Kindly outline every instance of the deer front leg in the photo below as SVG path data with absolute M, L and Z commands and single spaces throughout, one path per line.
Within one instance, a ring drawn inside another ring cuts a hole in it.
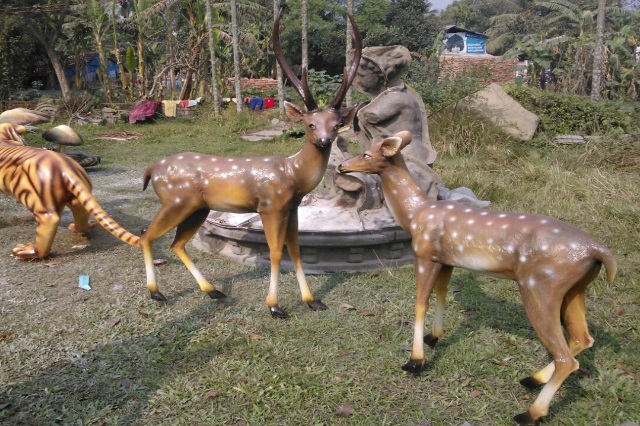
M 204 222 L 209 212 L 207 208 L 195 212 L 181 223 L 177 227 L 175 238 L 171 248 L 174 252 L 181 260 L 197 281 L 201 290 L 207 294 L 211 299 L 221 299 L 226 297 L 225 294 L 215 289 L 215 287 L 206 280 L 186 252 L 185 247 L 186 243 L 192 238 L 200 227 Z
M 288 221 L 288 211 L 285 213 L 276 211 L 272 212 L 261 212 L 260 214 L 265 234 L 270 251 L 270 260 L 271 266 L 270 283 L 266 301 L 268 307 L 271 313 L 272 317 L 286 319 L 288 315 L 278 304 L 278 283 L 284 243 Z
M 441 269 L 442 265 L 435 263 L 416 257 L 415 265 L 416 273 L 416 293 L 415 310 L 414 333 L 411 356 L 409 361 L 401 367 L 405 371 L 417 374 L 423 371 L 425 363 L 424 350 L 424 338 L 425 316 L 428 309 L 430 295 L 433 289 Z
M 37 259 L 46 257 L 50 253 L 60 220 L 60 212 L 40 211 L 34 213 L 37 223 L 35 244 L 31 243 L 19 244 L 14 247 L 12 251 L 13 255 L 21 259 Z
M 436 300 L 435 310 L 431 333 L 424 338 L 424 343 L 428 344 L 431 348 L 434 348 L 439 339 L 443 336 L 444 332 L 443 330 L 444 313 L 449 282 L 453 271 L 453 267 L 448 265 L 442 265 L 440 272 L 437 278 L 435 286 Z
M 301 294 L 301 299 L 313 310 L 325 310 L 329 308 L 319 299 L 315 299 L 307 283 L 302 264 L 298 236 L 298 218 L 297 209 L 290 211 L 286 234 L 286 246 L 294 267 Z

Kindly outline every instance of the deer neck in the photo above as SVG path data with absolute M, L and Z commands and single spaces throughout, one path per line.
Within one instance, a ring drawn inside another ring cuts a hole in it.
M 411 175 L 401 154 L 397 155 L 389 161 L 389 165 L 379 174 L 382 183 L 382 187 L 385 200 L 394 217 L 398 223 L 405 231 L 409 232 L 410 224 L 413 217 L 431 201 L 420 188 Z
M 298 193 L 304 195 L 312 191 L 322 180 L 326 171 L 331 151 L 331 143 L 322 149 L 311 142 L 307 141 L 299 152 L 287 158 L 289 166 L 289 172 L 292 176 Z

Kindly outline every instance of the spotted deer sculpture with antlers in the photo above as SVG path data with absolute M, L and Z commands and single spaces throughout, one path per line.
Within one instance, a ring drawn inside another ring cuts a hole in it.
M 597 277 L 603 264 L 606 268 L 608 279 L 612 283 L 616 272 L 616 262 L 608 248 L 583 231 L 569 224 L 546 216 L 495 211 L 469 207 L 453 201 L 435 201 L 426 197 L 411 176 L 400 151 L 412 141 L 410 132 L 401 132 L 372 145 L 370 149 L 340 165 L 339 172 L 359 172 L 380 175 L 385 200 L 399 225 L 411 235 L 416 267 L 417 288 L 413 345 L 410 361 L 401 368 L 410 372 L 420 372 L 424 367 L 424 343 L 434 346 L 443 333 L 443 319 L 447 287 L 454 267 L 460 267 L 517 281 L 526 313 L 537 335 L 554 358 L 549 365 L 521 381 L 524 386 L 532 388 L 544 385 L 538 397 L 526 412 L 514 417 L 519 424 L 533 424 L 547 413 L 553 397 L 568 375 L 580 367 L 574 356 L 595 343 L 588 329 L 585 314 L 585 294 L 587 285 Z M 430 295 L 435 288 L 436 305 L 431 334 L 424 338 L 424 321 Z M 563 337 L 562 324 L 568 333 L 568 341 Z
M 302 265 L 298 237 L 298 207 L 304 197 L 321 182 L 328 164 L 332 143 L 339 129 L 351 121 L 356 107 L 342 108 L 343 99 L 356 74 L 362 49 L 360 35 L 353 17 L 349 15 L 354 32 L 356 54 L 348 71 L 345 69 L 342 83 L 333 100 L 326 109 L 319 109 L 309 89 L 306 68 L 302 72 L 302 82 L 298 79 L 284 59 L 279 40 L 280 11 L 275 20 L 273 30 L 274 49 L 278 62 L 286 76 L 294 86 L 304 102 L 306 110 L 285 101 L 286 113 L 295 122 L 303 122 L 307 140 L 300 151 L 289 157 L 226 158 L 194 153 L 182 153 L 160 160 L 147 168 L 144 175 L 144 189 L 150 182 L 163 205 L 139 240 L 143 250 L 147 277 L 147 286 L 153 299 L 162 301 L 166 300 L 157 287 L 152 254 L 152 242 L 174 228 L 178 228 L 171 248 L 196 279 L 202 291 L 214 299 L 225 298 L 223 294 L 204 278 L 185 251 L 185 246 L 205 220 L 210 210 L 242 213 L 257 212 L 261 218 L 270 253 L 271 269 L 270 284 L 266 301 L 273 317 L 286 318 L 287 314 L 278 304 L 277 290 L 283 249 L 285 243 L 293 264 L 303 300 L 312 310 L 323 310 L 328 307 L 313 296 L 306 281 Z

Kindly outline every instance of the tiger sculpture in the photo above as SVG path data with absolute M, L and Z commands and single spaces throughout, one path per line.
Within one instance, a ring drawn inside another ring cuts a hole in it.
M 18 244 L 12 251 L 13 256 L 22 259 L 38 259 L 49 255 L 60 221 L 60 215 L 67 205 L 73 214 L 73 222 L 68 228 L 73 232 L 84 233 L 97 226 L 95 222 L 89 220 L 90 215 L 94 217 L 100 225 L 120 240 L 134 246 L 139 246 L 139 237 L 132 234 L 123 228 L 108 215 L 91 194 L 92 185 L 89 177 L 83 168 L 72 159 L 56 152 L 34 147 L 18 145 L 14 140 L 0 139 L 0 192 L 6 194 L 15 196 L 16 200 L 32 212 L 37 222 L 35 243 Z
M 21 146 L 26 145 L 24 137 L 27 131 L 27 127 L 23 125 L 19 125 L 10 123 L 0 123 L 0 144 L 7 145 L 14 145 Z

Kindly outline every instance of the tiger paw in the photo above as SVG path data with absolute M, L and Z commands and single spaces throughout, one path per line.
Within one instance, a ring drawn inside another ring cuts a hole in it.
M 41 258 L 46 256 L 46 254 L 39 254 L 35 245 L 31 243 L 27 243 L 25 244 L 19 244 L 14 247 L 12 251 L 12 255 L 18 258 L 23 259 L 32 259 Z
M 67 228 L 73 232 L 82 234 L 87 232 L 92 229 L 100 225 L 97 222 L 93 221 L 89 221 L 85 224 L 82 224 L 82 226 L 77 225 L 75 222 L 70 224 Z

